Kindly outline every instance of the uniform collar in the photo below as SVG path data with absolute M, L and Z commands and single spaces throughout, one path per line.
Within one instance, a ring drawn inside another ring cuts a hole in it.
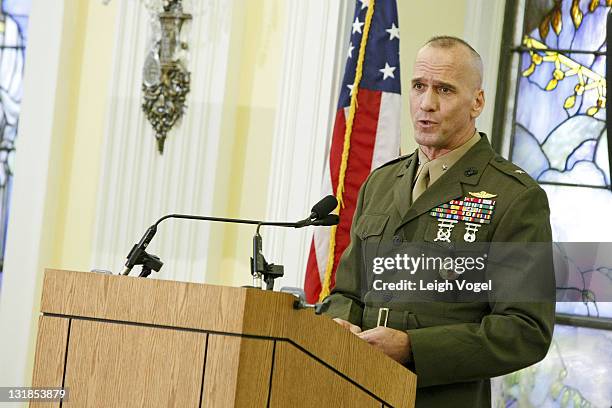
M 451 200 L 462 196 L 463 192 L 462 184 L 477 185 L 483 173 L 485 168 L 494 155 L 493 151 L 487 137 L 484 133 L 480 133 L 480 140 L 474 145 L 449 169 L 424 192 L 402 216 L 402 222 L 399 227 L 435 207 Z M 414 155 L 412 161 L 408 166 L 414 169 L 412 173 L 407 171 L 407 175 L 414 174 L 415 162 L 417 162 Z M 397 202 L 396 205 L 406 208 L 406 200 L 402 202 Z
M 417 156 L 417 152 L 415 149 L 415 152 L 414 152 L 408 156 L 404 164 L 400 166 L 399 167 L 396 174 L 397 177 L 401 177 L 405 175 L 407 172 L 410 176 L 412 169 L 413 169 L 417 166 L 418 162 Z
M 485 133 L 479 132 L 481 137 L 479 141 L 469 149 L 467 153 L 458 161 L 454 167 L 460 174 L 460 182 L 464 184 L 477 185 L 486 167 L 495 154 Z
M 430 186 L 436 181 L 460 160 L 481 138 L 479 133 L 475 132 L 469 140 L 457 148 L 437 158 L 430 160 L 420 148 L 418 149 L 419 167 L 426 163 L 429 171 Z

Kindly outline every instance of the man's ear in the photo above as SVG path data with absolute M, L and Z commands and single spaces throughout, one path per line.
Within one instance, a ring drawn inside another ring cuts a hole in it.
M 484 90 L 479 88 L 476 92 L 475 96 L 472 103 L 471 116 L 474 119 L 480 116 L 480 115 L 484 108 L 485 101 Z

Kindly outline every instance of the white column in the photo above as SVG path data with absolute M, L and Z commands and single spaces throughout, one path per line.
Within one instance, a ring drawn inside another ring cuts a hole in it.
M 222 117 L 230 50 L 230 32 L 234 3 L 230 1 L 207 0 L 189 2 L 185 11 L 193 15 L 189 41 L 191 90 L 187 97 L 187 113 L 168 135 L 163 156 L 157 152 L 153 131 L 140 107 L 142 100 L 142 67 L 145 56 L 150 17 L 141 2 L 123 1 L 120 6 L 112 91 L 108 118 L 94 242 L 93 267 L 120 272 L 128 252 L 152 223 L 166 213 L 212 214 L 212 210 L 219 145 L 222 141 Z M 185 281 L 204 282 L 210 228 L 208 224 L 182 220 L 167 220 L 159 226 L 157 234 L 147 251 L 160 257 L 164 263 L 162 273 L 153 277 Z
M 485 109 L 477 120 L 477 128 L 491 137 L 498 75 L 502 33 L 504 20 L 505 0 L 486 1 L 482 0 L 468 0 L 465 25 L 464 39 L 470 43 L 481 55 L 484 65 L 484 75 L 483 86 L 486 100 Z
M 74 31 L 77 21 L 75 16 L 65 15 L 65 5 L 63 0 L 34 0 L 30 16 L 23 98 L 16 150 L 14 189 L 11 200 L 11 209 L 0 305 L 0 386 L 22 386 L 30 384 L 34 336 L 36 331 L 42 269 L 49 262 L 56 236 L 55 219 L 57 215 L 58 180 L 62 167 L 64 136 L 62 118 L 55 110 L 55 106 L 65 106 L 70 95 L 66 90 L 65 68 L 62 64 L 62 56 L 74 45 L 70 38 Z
M 279 101 L 277 111 L 269 185 L 267 218 L 271 220 L 297 220 L 309 215 L 311 206 L 321 198 L 323 170 L 328 161 L 328 151 L 348 45 L 348 31 L 355 2 L 345 0 L 337 1 L 288 1 L 286 9 L 287 37 L 285 42 Z M 287 286 L 302 287 L 312 233 L 310 229 L 300 230 L 271 228 L 264 231 L 264 253 L 269 262 L 285 265 L 285 277 L 278 282 L 276 287 Z

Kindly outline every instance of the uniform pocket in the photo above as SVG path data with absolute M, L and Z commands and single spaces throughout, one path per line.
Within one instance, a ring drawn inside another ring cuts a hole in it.
M 389 219 L 389 215 L 377 215 L 364 214 L 360 218 L 358 223 L 356 227 L 356 234 L 361 240 L 365 240 L 370 237 L 383 235 L 382 234 Z
M 376 258 L 380 257 L 379 251 L 384 231 L 389 219 L 389 215 L 363 214 L 356 223 L 355 234 L 359 237 L 360 243 L 361 263 L 363 267 L 361 271 L 361 276 L 362 282 L 361 286 L 366 291 L 372 287 L 373 280 L 376 275 L 373 272 L 373 268 Z M 358 273 L 356 270 L 354 273 Z

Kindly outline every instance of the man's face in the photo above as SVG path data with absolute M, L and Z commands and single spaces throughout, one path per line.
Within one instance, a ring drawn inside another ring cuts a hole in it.
M 475 120 L 482 110 L 484 103 L 484 96 L 480 86 L 480 74 L 473 62 L 472 56 L 466 48 L 459 45 L 449 48 L 439 48 L 431 46 L 425 46 L 419 51 L 415 62 L 410 94 L 410 106 L 416 142 L 420 145 L 438 149 L 454 149 L 467 140 L 474 130 Z

